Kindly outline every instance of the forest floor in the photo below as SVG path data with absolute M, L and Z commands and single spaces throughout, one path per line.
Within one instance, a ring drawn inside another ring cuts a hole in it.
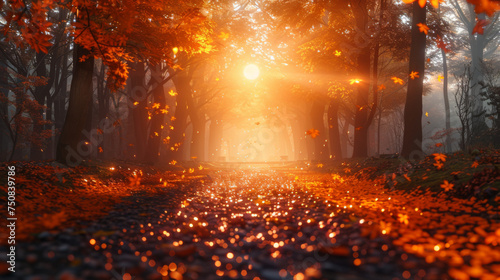
M 308 162 L 226 168 L 210 163 L 188 163 L 165 169 L 119 163 L 90 162 L 75 168 L 67 168 L 52 162 L 16 162 L 0 166 L 5 174 L 0 174 L 0 180 L 7 182 L 7 166 L 15 166 L 16 193 L 15 198 L 15 273 L 9 272 L 8 255 L 12 249 L 7 244 L 8 233 L 2 225 L 0 252 L 0 276 L 4 279 L 295 279 L 500 279 L 500 213 L 499 209 L 500 159 L 498 152 L 489 151 L 470 155 L 459 154 L 445 155 L 437 153 L 416 164 L 394 159 L 380 159 L 348 160 L 341 163 L 312 163 Z M 7 194 L 2 187 L 0 198 L 2 215 L 7 225 Z

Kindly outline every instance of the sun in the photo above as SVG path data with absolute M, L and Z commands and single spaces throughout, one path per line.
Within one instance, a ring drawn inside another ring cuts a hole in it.
M 254 64 L 248 64 L 244 69 L 243 73 L 245 77 L 246 78 L 250 80 L 254 80 L 259 77 L 260 72 L 258 66 L 257 66 Z

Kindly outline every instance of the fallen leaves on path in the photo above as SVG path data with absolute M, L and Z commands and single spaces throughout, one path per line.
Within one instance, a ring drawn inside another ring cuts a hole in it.
M 449 275 L 457 279 L 497 279 L 500 275 L 500 271 L 497 265 L 500 261 L 500 226 L 499 211 L 485 200 L 481 201 L 461 199 L 449 196 L 446 192 L 453 188 L 453 184 L 447 181 L 442 184 L 443 192 L 435 193 L 417 188 L 409 193 L 397 190 L 389 191 L 384 188 L 384 182 L 376 180 L 372 182 L 351 177 L 345 178 L 342 184 L 337 181 L 328 182 L 331 175 L 301 176 L 299 183 L 308 184 L 312 181 L 327 182 L 322 188 L 315 189 L 316 194 L 341 209 L 348 209 L 354 212 L 356 216 L 363 220 L 362 227 L 366 227 L 370 231 L 377 231 L 384 235 L 389 235 L 394 239 L 393 243 L 404 248 L 406 252 L 425 258 L 426 262 L 431 264 L 437 260 L 447 263 L 450 267 Z M 441 162 L 447 160 L 440 154 L 434 154 L 435 158 Z M 500 202 L 500 197 L 496 197 L 496 203 Z

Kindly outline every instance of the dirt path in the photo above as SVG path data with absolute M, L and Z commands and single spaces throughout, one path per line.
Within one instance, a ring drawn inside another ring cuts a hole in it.
M 68 228 L 59 232 L 41 232 L 32 242 L 17 244 L 18 257 L 16 273 L 3 275 L 7 279 L 268 279 L 452 279 L 449 275 L 459 279 L 475 276 L 482 279 L 496 279 L 500 275 L 499 226 L 493 211 L 478 203 L 448 199 L 445 194 L 438 196 L 428 193 L 407 194 L 387 191 L 380 182 L 365 181 L 328 174 L 280 170 L 249 169 L 237 171 L 218 171 L 189 185 L 169 186 L 154 194 L 137 193 L 118 205 L 106 216 L 99 220 L 88 222 L 79 230 Z M 6 256 L 2 247 L 2 259 Z

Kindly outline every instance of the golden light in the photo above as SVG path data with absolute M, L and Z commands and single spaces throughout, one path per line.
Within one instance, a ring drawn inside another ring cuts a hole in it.
M 354 83 L 358 84 L 363 80 L 359 79 L 350 79 L 349 82 L 350 85 L 353 85 Z
M 245 77 L 246 78 L 250 80 L 254 80 L 259 77 L 260 72 L 258 66 L 257 66 L 254 64 L 248 64 L 244 69 L 243 73 Z

